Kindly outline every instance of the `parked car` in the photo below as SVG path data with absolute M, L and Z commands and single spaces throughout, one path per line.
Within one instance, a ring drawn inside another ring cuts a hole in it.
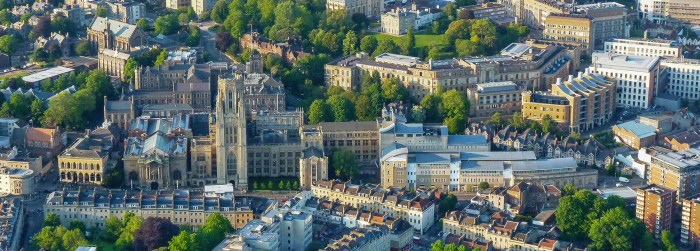
M 628 183 L 630 182 L 629 179 L 628 179 L 624 177 L 619 177 L 619 181 L 624 183 Z

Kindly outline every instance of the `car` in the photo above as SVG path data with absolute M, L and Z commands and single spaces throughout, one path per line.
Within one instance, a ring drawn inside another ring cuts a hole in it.
M 629 179 L 628 179 L 624 177 L 619 177 L 618 181 L 619 179 L 619 181 L 624 183 L 628 183 L 630 182 Z
M 623 187 L 624 185 L 623 184 L 618 182 L 617 184 L 616 182 L 616 187 Z

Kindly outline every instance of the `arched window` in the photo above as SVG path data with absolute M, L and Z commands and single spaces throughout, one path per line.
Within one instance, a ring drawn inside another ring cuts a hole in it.
M 129 180 L 138 180 L 138 174 L 134 171 L 133 171 L 129 173 Z
M 182 179 L 181 174 L 182 173 L 178 170 L 177 170 L 173 172 L 173 180 L 180 180 Z

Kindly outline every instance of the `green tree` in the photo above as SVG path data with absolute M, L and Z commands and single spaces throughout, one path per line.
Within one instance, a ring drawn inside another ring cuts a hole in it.
M 330 107 L 322 100 L 314 100 L 309 109 L 309 124 L 315 125 L 321 122 L 327 122 L 332 120 L 332 116 L 331 114 Z
M 345 180 L 354 178 L 359 172 L 359 169 L 356 160 L 355 155 L 352 151 L 344 149 L 337 149 L 332 153 L 331 158 L 331 165 L 337 178 L 340 178 Z
M 463 245 L 460 245 L 457 250 L 458 251 L 468 251 L 467 247 Z
M 407 100 L 408 96 L 407 90 L 405 88 L 399 81 L 398 78 L 386 78 L 382 83 L 382 91 L 383 95 L 388 101 L 397 102 Z
M 42 227 L 43 226 L 46 227 L 56 227 L 61 225 L 60 219 L 59 218 L 57 214 L 53 213 L 49 213 L 45 216 Z
M 291 181 L 287 181 L 285 185 L 285 189 L 287 190 L 291 190 L 292 189 L 292 185 Z
M 138 28 L 139 28 L 144 31 L 150 31 L 151 29 L 151 24 L 147 19 L 143 18 L 142 18 L 138 20 L 136 24 Z
M 404 35 L 401 39 L 401 50 L 402 54 L 407 55 L 413 55 L 414 50 L 416 45 L 415 37 L 413 28 L 412 26 L 408 28 L 407 34 Z
M 69 225 L 68 229 L 71 230 L 77 229 L 82 233 L 84 233 L 86 229 L 85 223 L 81 221 L 77 220 L 72 220 L 69 224 Z
M 501 117 L 501 113 L 499 112 L 495 112 L 497 113 L 494 113 L 489 121 L 491 123 L 495 125 L 499 125 L 499 126 L 503 124 L 503 119 Z
M 431 247 L 431 251 L 443 251 L 445 246 L 441 240 L 438 240 L 432 244 Z
M 663 250 L 668 251 L 677 251 L 678 249 L 675 244 L 673 234 L 671 231 L 667 230 L 663 230 L 661 233 L 661 241 L 663 248 Z
M 269 179 L 268 184 L 267 186 L 269 190 L 275 190 L 277 189 L 271 179 L 270 181 Z
M 89 41 L 87 40 L 80 40 L 75 47 L 75 52 L 77 55 L 84 56 L 88 56 L 92 54 L 92 47 Z
M 176 33 L 180 28 L 180 25 L 177 14 L 169 14 L 167 15 L 161 16 L 157 18 L 154 24 L 156 34 L 168 35 Z
M 349 30 L 346 35 L 344 40 L 343 41 L 343 53 L 346 55 L 350 55 L 354 54 L 357 50 L 357 47 L 358 39 L 354 31 L 353 30 Z
M 32 116 L 36 121 L 40 121 L 41 116 L 42 117 L 45 110 L 44 106 L 41 100 L 37 99 L 34 99 L 31 104 L 31 110 Z
M 11 25 L 13 21 L 13 14 L 7 9 L 2 9 L 4 10 L 0 10 L 0 24 L 7 26 Z
M 450 194 L 440 201 L 439 205 L 441 214 L 452 211 L 456 205 L 458 200 L 457 199 L 455 195 L 451 194 Z
M 259 188 L 258 183 L 257 181 L 254 181 L 253 186 L 253 190 L 257 190 L 259 189 L 258 186 Z
M 44 250 L 60 250 L 62 243 L 62 237 L 65 232 L 65 228 L 59 227 L 46 226 L 41 229 L 41 231 L 34 236 L 33 242 L 39 247 Z M 63 228 L 58 234 L 61 236 L 57 236 L 56 228 Z
M 444 13 L 448 20 L 453 21 L 457 20 L 459 17 L 458 12 L 453 3 L 448 3 L 444 8 Z
M 22 15 L 19 20 L 21 21 L 19 22 L 26 23 L 24 24 L 28 23 L 28 20 L 34 15 L 31 13 L 26 13 Z
M 296 188 L 297 190 L 299 186 L 298 181 L 295 180 L 292 184 L 292 189 L 296 190 Z
M 215 22 L 221 24 L 225 21 L 227 16 L 229 12 L 228 7 L 226 0 L 218 0 L 215 5 L 214 5 L 210 15 L 211 19 Z
M 457 251 L 457 245 L 455 243 L 451 243 L 451 244 L 446 245 L 443 250 L 446 251 Z
M 578 190 L 578 189 L 575 185 L 571 184 L 568 184 L 564 186 L 562 190 L 562 196 L 566 196 L 575 194 Z
M 4 36 L 0 36 L 0 52 L 5 53 L 9 55 L 11 55 L 14 53 L 19 42 L 15 39 L 14 35 L 2 35 Z
M 360 44 L 360 50 L 369 54 L 369 55 L 373 55 L 373 52 L 377 49 L 378 45 L 378 43 L 377 39 L 373 36 L 365 36 L 361 39 Z
M 201 38 L 201 32 L 199 28 L 195 26 L 190 26 L 190 33 L 186 40 L 186 43 L 184 43 L 188 46 L 193 47 L 199 46 Z
M 556 125 L 554 121 L 550 115 L 548 114 L 544 116 L 541 121 L 542 126 L 542 130 L 546 133 L 553 133 L 556 129 Z
M 446 119 L 445 117 L 443 124 L 448 128 L 448 132 L 451 134 L 463 134 L 466 127 L 466 120 L 465 118 L 457 117 L 447 117 Z
M 489 48 L 494 48 L 496 45 L 497 35 L 496 28 L 495 24 L 488 19 L 480 19 L 473 22 L 471 27 L 471 31 L 472 41 L 475 41 L 474 36 L 478 37 L 479 43 Z
M 89 243 L 88 242 L 83 233 L 80 229 L 74 229 L 64 233 L 61 239 L 62 239 L 62 245 L 64 250 L 76 250 L 78 247 L 87 245 Z
M 123 222 L 113 215 L 111 215 L 106 219 L 105 223 L 105 227 L 103 231 L 102 230 L 101 238 L 109 242 L 113 242 L 116 241 L 123 230 L 124 226 Z
M 355 109 L 356 115 L 358 120 L 365 121 L 370 121 L 374 119 L 375 119 L 375 115 L 373 113 L 371 109 L 371 103 L 370 98 L 366 95 L 358 95 L 355 101 Z
M 77 30 L 77 24 L 76 24 L 71 20 L 61 15 L 56 15 L 55 17 L 51 18 L 51 28 L 52 32 L 57 32 L 57 33 L 74 35 Z
M 489 184 L 488 182 L 480 182 L 478 186 L 480 190 L 483 190 L 481 191 L 488 189 L 490 185 Z
M 246 32 L 249 22 L 250 18 L 245 12 L 245 0 L 234 0 L 229 3 L 228 8 L 229 12 L 225 19 L 223 23 L 225 29 L 235 38 L 239 38 L 243 36 Z
M 616 173 L 617 168 L 612 164 L 608 164 L 605 169 L 606 174 L 610 176 L 614 176 Z
M 297 4 L 290 1 L 285 1 L 280 3 L 275 7 L 274 14 L 275 20 L 273 25 L 268 32 L 268 37 L 275 41 L 284 41 L 288 38 L 292 38 L 305 37 L 314 26 L 313 16 L 304 5 Z
M 513 118 L 511 120 L 511 125 L 515 127 L 517 129 L 523 129 L 527 127 L 527 124 L 525 118 L 524 118 L 522 113 L 518 112 L 516 112 L 513 114 Z
M 162 50 L 156 59 L 153 66 L 158 67 L 164 64 L 165 60 L 167 60 L 168 54 L 168 52 L 164 50 Z
M 201 249 L 198 250 L 211 250 L 222 241 L 225 239 L 226 235 L 233 232 L 233 228 L 229 220 L 225 218 L 219 213 L 214 213 L 207 218 L 206 222 L 203 226 L 198 229 L 197 234 L 198 245 Z
M 285 182 L 282 180 L 281 179 L 278 185 L 278 190 L 282 190 L 285 189 Z
M 468 113 L 470 106 L 469 100 L 466 98 L 465 94 L 456 90 L 451 90 L 441 94 L 442 98 L 441 98 L 445 116 L 449 117 L 458 118 L 466 118 L 468 115 Z
M 603 214 L 602 218 L 595 220 L 591 225 L 590 230 L 588 233 L 592 241 L 590 247 L 596 250 L 632 250 L 634 243 L 633 236 L 638 224 L 621 208 L 615 208 Z
M 198 251 L 198 246 L 196 233 L 191 233 L 188 231 L 180 231 L 180 233 L 171 239 L 168 243 L 168 250 L 173 251 Z
M 429 94 L 424 96 L 419 105 L 424 108 L 426 115 L 425 122 L 432 123 L 438 123 L 443 121 L 442 97 L 438 94 Z
M 124 69 L 124 79 L 122 79 L 126 82 L 131 82 L 134 78 L 135 74 L 135 70 L 139 65 L 135 58 L 131 57 L 126 61 Z
M 466 39 L 469 37 L 470 33 L 471 22 L 467 20 L 461 19 L 451 22 L 449 25 L 443 36 L 444 41 L 443 43 L 449 46 L 454 46 L 457 39 Z
M 592 194 L 589 190 L 579 190 L 573 195 L 562 197 L 559 202 L 559 205 L 556 211 L 557 219 L 557 225 L 562 231 L 565 238 L 569 240 L 583 240 L 589 231 L 591 222 L 588 217 L 588 215 L 592 210 L 596 196 Z
M 342 95 L 333 95 L 326 101 L 334 118 L 334 122 L 345 122 L 350 121 L 355 119 L 355 113 L 354 106 L 351 100 Z
M 105 7 L 98 7 L 95 12 L 95 15 L 101 17 L 107 17 L 109 14 L 109 10 Z
M 124 227 L 119 236 L 119 237 L 116 241 L 115 246 L 119 249 L 124 249 L 129 247 L 133 244 L 135 235 L 133 234 L 139 229 L 140 229 L 143 223 L 143 219 L 132 215 L 128 216 L 125 216 L 123 220 Z
M 425 122 L 426 116 L 426 111 L 422 106 L 418 105 L 414 105 L 412 108 L 411 112 L 411 116 L 413 120 L 413 122 L 420 123 L 421 123 Z
M 394 41 L 390 39 L 385 39 L 381 41 L 380 41 L 378 46 L 374 51 L 372 55 L 373 56 L 375 57 L 380 55 L 384 53 L 398 53 L 400 52 L 400 48 L 396 45 Z

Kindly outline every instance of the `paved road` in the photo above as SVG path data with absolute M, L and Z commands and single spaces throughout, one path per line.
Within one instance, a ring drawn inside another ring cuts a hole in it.
M 43 179 L 40 179 L 37 183 L 35 190 L 36 193 L 23 200 L 27 215 L 25 216 L 24 229 L 22 235 L 22 241 L 21 246 L 26 247 L 32 237 L 41 231 L 43 221 L 44 217 L 43 206 L 48 195 L 45 191 L 54 191 L 59 185 L 57 181 L 58 173 L 55 168 L 51 168 L 49 172 L 45 174 Z
M 199 23 L 193 22 L 193 24 L 198 26 L 201 30 L 202 38 L 200 41 L 200 45 L 208 52 L 212 61 L 217 62 L 223 62 L 232 63 L 232 61 L 227 57 L 222 54 L 216 47 L 215 36 L 216 38 L 216 33 L 209 30 L 210 26 L 211 27 L 217 24 L 212 21 L 203 22 Z

